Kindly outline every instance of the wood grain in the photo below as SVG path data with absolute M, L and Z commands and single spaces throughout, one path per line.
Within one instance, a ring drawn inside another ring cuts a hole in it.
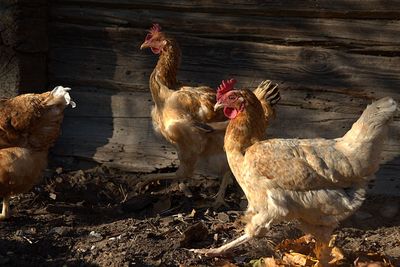
M 194 1 L 176 0 L 172 1 L 148 0 L 135 1 L 125 0 L 112 1 L 114 0 L 55 0 L 56 4 L 90 6 L 88 7 L 98 6 L 108 8 L 141 9 L 162 10 L 173 10 L 181 12 L 195 12 L 226 14 L 233 14 L 242 16 L 257 15 L 279 17 L 317 17 L 342 18 L 397 19 L 400 12 L 399 6 L 399 2 L 394 0 L 390 1 L 368 0 L 363 1 L 359 0 L 340 0 L 334 2 L 327 0 L 317 0 L 295 1 L 286 0 L 282 1 L 264 0 L 241 0 L 232 2 L 228 0 L 221 1 L 209 0 Z

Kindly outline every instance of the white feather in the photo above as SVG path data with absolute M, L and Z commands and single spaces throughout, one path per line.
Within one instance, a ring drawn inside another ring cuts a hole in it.
M 71 90 L 71 88 L 67 87 L 60 86 L 56 86 L 51 92 L 52 95 L 56 98 L 62 98 L 65 100 L 65 104 L 68 105 L 70 104 L 72 108 L 74 108 L 76 107 L 76 103 L 72 100 L 69 93 L 67 92 Z

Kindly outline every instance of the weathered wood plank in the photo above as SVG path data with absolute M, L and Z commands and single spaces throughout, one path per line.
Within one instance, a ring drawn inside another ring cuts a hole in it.
M 81 24 L 106 27 L 120 27 L 142 29 L 146 29 L 153 23 L 158 23 L 164 27 L 166 31 L 174 32 L 175 36 L 190 35 L 207 38 L 232 39 L 236 40 L 265 42 L 281 44 L 310 42 L 315 45 L 332 47 L 340 45 L 344 45 L 343 49 L 358 49 L 362 46 L 382 45 L 382 49 L 389 45 L 399 44 L 400 40 L 397 37 L 400 31 L 400 22 L 391 20 L 356 20 L 301 18 L 282 18 L 278 20 L 272 17 L 236 17 L 229 14 L 218 16 L 208 13 L 189 12 L 181 17 L 179 11 L 123 9 L 111 9 L 91 7 L 62 6 L 51 8 L 51 16 L 54 21 L 72 24 Z
M 222 78 L 234 76 L 244 84 L 257 83 L 262 79 L 268 78 L 281 82 L 285 82 L 285 87 L 340 91 L 354 94 L 358 91 L 359 97 L 379 97 L 385 95 L 399 96 L 393 88 L 400 88 L 400 57 L 387 57 L 353 54 L 341 51 L 316 47 L 286 46 L 260 43 L 190 37 L 180 37 L 184 56 L 179 76 L 181 80 L 187 82 L 194 81 L 217 86 Z M 78 27 L 72 27 L 77 32 L 85 37 L 80 44 L 73 41 L 73 35 L 66 35 L 60 40 L 54 43 L 49 57 L 50 61 L 50 79 L 75 84 L 93 86 L 103 86 L 111 88 L 129 90 L 146 90 L 149 76 L 155 64 L 156 56 L 137 50 L 143 38 L 136 30 L 91 27 L 86 30 Z M 99 34 L 107 39 L 102 41 Z M 58 32 L 62 32 L 62 28 L 57 28 Z
M 141 0 L 137 1 L 123 0 L 116 1 L 110 0 L 54 0 L 53 2 L 57 4 L 76 5 L 83 5 L 91 7 L 98 6 L 109 8 L 113 8 L 165 10 L 175 10 L 181 12 L 191 12 L 194 10 L 197 12 L 221 14 L 234 14 L 240 16 L 257 15 L 279 17 L 310 17 L 349 18 L 392 19 L 398 19 L 400 12 L 400 2 L 393 0 L 380 1 L 378 0 L 340 0 L 334 2 L 327 0 L 317 0 L 295 1 L 285 0 L 281 1 L 265 0 L 241 0 L 233 2 L 228 0 L 222 1 L 209 0 L 195 1 L 176 0 L 172 1 L 150 0 Z

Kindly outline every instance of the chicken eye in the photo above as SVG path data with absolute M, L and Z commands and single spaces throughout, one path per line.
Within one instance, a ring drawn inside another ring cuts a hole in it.
M 231 100 L 235 100 L 236 98 L 236 96 L 232 95 L 228 96 L 228 99 Z
M 147 34 L 145 38 L 145 41 L 149 41 L 152 37 L 152 35 L 151 34 Z

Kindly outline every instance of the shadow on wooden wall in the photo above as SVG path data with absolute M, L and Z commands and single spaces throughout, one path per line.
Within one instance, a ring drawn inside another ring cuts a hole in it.
M 400 71 L 399 36 L 400 30 L 400 4 L 393 1 L 361 1 L 340 0 L 333 5 L 327 1 L 237 1 L 234 5 L 217 1 L 191 1 L 67 0 L 52 0 L 50 7 L 50 30 L 49 79 L 52 84 L 70 85 L 74 88 L 73 95 L 78 103 L 78 109 L 67 112 L 63 135 L 54 151 L 59 158 L 77 159 L 105 163 L 121 168 L 139 171 L 150 171 L 176 164 L 175 150 L 162 139 L 155 136 L 151 125 L 150 112 L 152 103 L 148 88 L 148 78 L 157 60 L 156 56 L 138 49 L 150 25 L 159 22 L 165 31 L 176 36 L 182 48 L 183 53 L 182 64 L 178 76 L 181 81 L 193 84 L 200 83 L 215 87 L 225 78 L 234 77 L 239 81 L 238 87 L 255 87 L 261 80 L 270 79 L 280 84 L 282 95 L 277 119 L 270 129 L 271 136 L 308 138 L 317 137 L 333 138 L 344 134 L 368 103 L 383 96 L 391 96 L 400 101 Z M 379 175 L 386 176 L 379 180 L 386 186 L 395 188 L 400 182 L 389 181 L 399 176 L 400 168 L 400 119 L 397 114 L 391 130 L 390 140 L 385 146 L 384 158 L 391 164 L 384 165 Z
M 63 157 L 57 157 L 53 164 L 71 168 L 83 168 L 93 165 L 98 149 L 108 144 L 113 137 L 114 127 L 114 122 L 112 106 L 112 97 L 117 92 L 107 89 L 107 84 L 97 80 L 99 76 L 105 81 L 114 79 L 117 57 L 113 50 L 112 44 L 106 31 L 101 30 L 93 32 L 82 29 L 71 28 L 66 25 L 59 25 L 50 20 L 49 34 L 50 50 L 48 58 L 49 79 L 50 87 L 61 85 L 73 88 L 71 94 L 78 107 L 74 109 L 66 109 L 61 136 L 52 152 L 55 155 L 63 154 Z

